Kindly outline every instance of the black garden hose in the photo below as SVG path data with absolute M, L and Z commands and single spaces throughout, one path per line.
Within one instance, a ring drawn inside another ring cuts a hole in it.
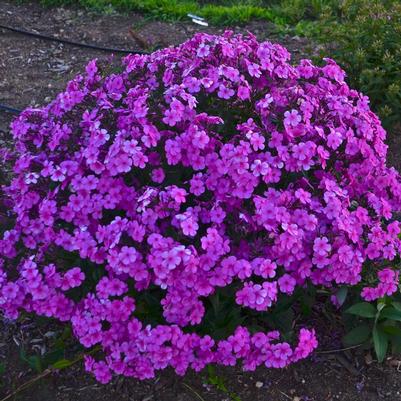
M 18 114 L 22 112 L 22 110 L 11 107 L 0 103 L 0 110 L 1 110 L 8 113 L 14 114 Z
M 131 54 L 150 54 L 147 52 L 143 51 L 113 48 L 107 47 L 91 44 L 83 43 L 72 41 L 68 39 L 64 39 L 37 33 L 28 31 L 22 29 L 0 24 L 0 29 L 4 29 L 19 34 L 36 38 L 43 40 L 51 41 L 69 45 L 78 47 L 85 48 L 114 53 Z M 8 113 L 17 114 L 21 113 L 23 111 L 16 108 L 5 105 L 0 103 L 0 110 Z
M 0 24 L 0 28 L 14 32 L 20 34 L 44 40 L 57 42 L 78 47 L 85 48 L 115 53 L 120 53 L 129 54 L 133 53 L 140 54 L 148 54 L 147 52 L 134 50 L 122 49 L 106 47 L 97 45 L 77 42 L 68 39 L 64 39 L 37 33 L 28 31 L 18 28 L 11 27 L 6 25 Z

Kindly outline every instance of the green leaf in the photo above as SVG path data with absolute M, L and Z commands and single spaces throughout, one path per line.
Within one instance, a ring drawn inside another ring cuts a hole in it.
M 54 343 L 54 348 L 57 349 L 65 349 L 67 340 L 71 339 L 72 337 L 72 331 L 70 326 L 66 326 L 60 336 L 57 337 Z
M 401 302 L 393 301 L 392 303 L 393 307 L 399 311 L 401 311 Z
M 351 346 L 360 344 L 364 342 L 370 337 L 371 333 L 371 329 L 367 324 L 363 324 L 354 328 L 346 334 L 343 338 L 343 342 L 345 346 Z
M 348 287 L 344 286 L 343 286 L 337 291 L 336 296 L 337 300 L 340 306 L 341 306 L 344 304 L 348 291 Z
M 214 365 L 210 364 L 207 365 L 208 376 L 211 377 L 216 375 L 215 369 Z
M 312 312 L 312 308 L 315 301 L 315 299 L 313 296 L 305 295 L 300 299 L 301 311 L 304 316 L 309 316 Z
M 353 314 L 358 316 L 370 318 L 374 318 L 376 314 L 376 310 L 374 306 L 371 304 L 367 302 L 363 302 L 355 304 L 346 310 L 345 313 Z
M 385 307 L 380 313 L 379 318 L 383 318 L 397 321 L 401 321 L 401 311 L 398 310 L 392 307 Z
M 219 293 L 217 292 L 216 294 L 210 297 L 210 300 L 212 304 L 214 312 L 217 315 L 220 309 L 220 304 Z
M 388 334 L 390 334 L 391 349 L 391 353 L 395 355 L 401 354 L 401 330 L 399 327 L 393 326 L 383 326 L 383 330 Z
M 30 367 L 32 369 L 39 373 L 42 372 L 42 366 L 41 359 L 38 355 L 28 356 L 22 348 L 20 351 L 20 358 L 27 363 Z
M 388 346 L 388 338 L 385 332 L 381 330 L 381 328 L 377 326 L 376 325 L 373 329 L 373 337 L 374 347 L 377 358 L 379 362 L 383 362 L 384 359 L 386 355 Z
M 380 314 L 382 310 L 386 307 L 386 303 L 382 300 L 380 300 L 377 305 L 377 310 L 379 313 Z
M 38 373 L 40 373 L 43 371 L 41 358 L 39 356 L 35 355 L 33 356 L 28 357 L 28 363 L 30 367 Z
M 401 342 L 397 342 L 393 340 L 392 341 L 392 346 L 391 350 L 392 354 L 396 355 L 401 353 Z
M 292 326 L 294 319 L 294 312 L 291 308 L 287 310 L 272 314 L 267 316 L 265 320 L 271 327 L 275 329 L 279 329 L 282 333 L 283 335 L 287 334 L 292 330 Z
M 57 348 L 59 349 L 55 349 L 51 350 L 44 355 L 42 357 L 42 366 L 45 368 L 63 358 L 64 354 L 64 349 L 62 348 Z
M 63 369 L 68 367 L 72 365 L 74 362 L 70 360 L 64 359 L 60 359 L 51 366 L 56 369 Z
M 381 330 L 387 334 L 387 335 L 398 338 L 401 342 L 401 330 L 400 328 L 396 326 L 384 325 L 380 325 Z

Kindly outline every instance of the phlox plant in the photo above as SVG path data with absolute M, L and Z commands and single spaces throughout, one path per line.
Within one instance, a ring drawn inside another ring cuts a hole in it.
M 305 291 L 307 287 L 325 288 L 333 294 L 341 285 L 356 289 L 368 301 L 397 292 L 400 224 L 393 217 L 401 205 L 401 180 L 395 169 L 386 166 L 385 133 L 377 116 L 369 110 L 369 99 L 347 86 L 344 72 L 329 58 L 321 68 L 304 59 L 292 66 L 287 49 L 269 42 L 259 43 L 253 35 L 241 36 L 228 31 L 222 36 L 198 34 L 184 44 L 147 54 L 123 57 L 119 71 L 110 72 L 94 59 L 47 107 L 25 110 L 11 125 L 16 149 L 6 157 L 13 166 L 11 183 L 3 188 L 3 202 L 7 203 L 14 223 L 3 230 L 0 246 L 0 308 L 6 317 L 16 319 L 22 311 L 53 318 L 71 325 L 74 335 L 85 348 L 100 347 L 101 351 L 85 358 L 85 368 L 104 384 L 117 374 L 142 379 L 154 377 L 156 371 L 171 367 L 181 376 L 189 368 L 199 371 L 209 364 L 234 365 L 239 362 L 246 371 L 261 366 L 281 368 L 308 356 L 318 345 L 314 327 L 293 325 L 297 338 L 285 341 L 279 330 L 269 329 L 269 312 L 284 298 Z M 229 309 L 240 315 L 240 323 L 225 336 L 216 336 L 206 323 L 219 295 L 230 298 Z M 160 313 L 153 319 L 150 309 Z

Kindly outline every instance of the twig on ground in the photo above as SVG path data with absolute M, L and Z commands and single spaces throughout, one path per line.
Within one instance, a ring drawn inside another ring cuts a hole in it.
M 182 382 L 182 386 L 183 385 L 186 387 L 197 396 L 199 400 L 204 401 L 205 401 L 203 397 L 195 390 L 190 386 L 184 382 Z
M 357 348 L 361 346 L 363 344 L 360 344 L 356 345 L 344 348 L 329 350 L 317 351 L 316 354 L 324 354 L 335 353 L 344 351 Z
M 0 400 L 1 401 L 5 401 L 13 397 L 18 393 L 24 390 L 29 387 L 36 382 L 52 373 L 52 369 L 47 369 L 44 371 L 39 375 L 24 383 L 20 386 L 14 391 L 5 397 Z
M 291 400 L 292 401 L 293 400 L 292 397 L 291 397 L 287 394 L 283 392 L 280 390 L 278 390 L 279 392 L 287 398 Z

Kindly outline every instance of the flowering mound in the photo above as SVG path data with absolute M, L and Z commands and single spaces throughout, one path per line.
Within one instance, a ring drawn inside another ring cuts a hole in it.
M 226 32 L 222 37 L 199 34 L 181 46 L 158 51 L 148 56 L 130 55 L 123 59 L 121 71 L 106 74 L 95 61 L 90 62 L 84 75 L 78 75 L 58 97 L 44 109 L 28 109 L 11 125 L 16 144 L 14 178 L 4 192 L 13 203 L 15 225 L 4 232 L 0 245 L 1 264 L 0 305 L 7 317 L 15 318 L 22 310 L 71 322 L 74 334 L 85 347 L 99 345 L 103 355 L 96 359 L 86 357 L 86 368 L 102 382 L 109 381 L 113 373 L 145 379 L 170 365 L 181 375 L 189 368 L 199 370 L 209 363 L 233 365 L 240 359 L 245 370 L 252 370 L 263 363 L 268 367 L 283 367 L 309 355 L 317 345 L 314 329 L 300 328 L 298 340 L 292 345 L 281 341 L 278 330 L 269 330 L 269 311 L 281 300 L 310 285 L 332 287 L 337 285 L 364 286 L 361 294 L 371 300 L 393 292 L 397 289 L 398 273 L 387 264 L 400 252 L 399 224 L 391 219 L 401 204 L 401 184 L 397 171 L 386 167 L 385 133 L 377 117 L 369 110 L 367 98 L 350 89 L 344 81 L 344 73 L 331 59 L 321 68 L 306 60 L 295 66 L 289 64 L 290 55 L 283 47 Z M 227 337 L 216 339 L 204 318 L 215 305 L 217 296 L 224 293 L 242 319 Z M 160 314 L 153 320 L 151 309 Z

